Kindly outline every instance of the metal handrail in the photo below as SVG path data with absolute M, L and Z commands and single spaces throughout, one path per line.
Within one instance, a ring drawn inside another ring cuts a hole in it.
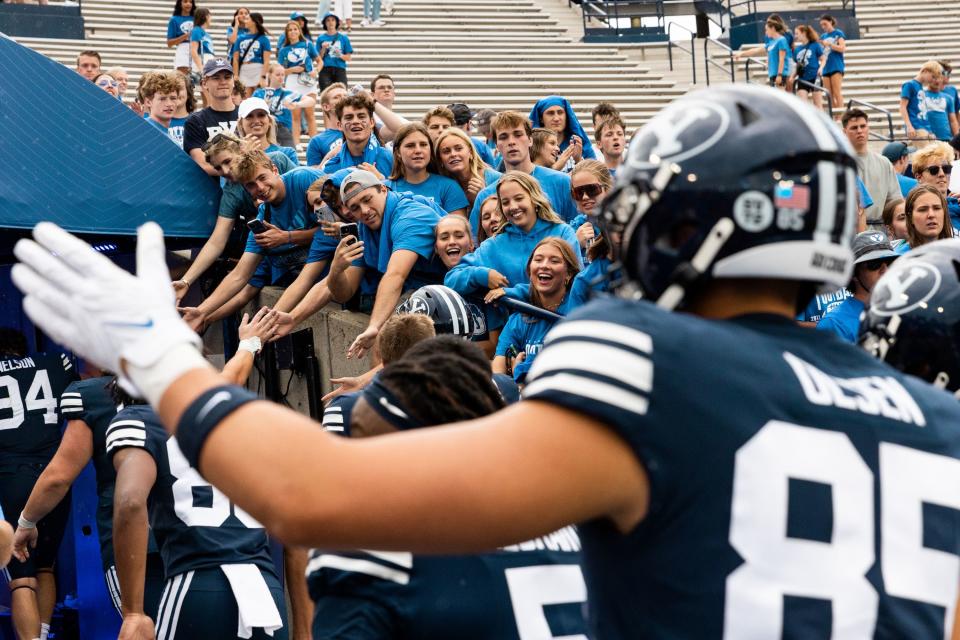
M 672 51 L 673 45 L 682 51 L 689 53 L 692 58 L 692 80 L 693 84 L 697 84 L 696 73 L 696 50 L 695 45 L 696 33 L 680 24 L 675 22 L 668 22 L 667 27 L 668 53 L 669 67 L 670 71 L 674 71 Z M 687 32 L 691 35 L 690 42 L 690 50 L 685 49 L 679 44 L 674 45 L 671 36 L 671 28 L 677 27 Z
M 878 111 L 886 116 L 889 136 L 885 138 L 878 134 L 870 134 L 877 139 L 890 142 L 895 140 L 893 120 L 892 112 L 868 102 L 851 98 L 847 102 L 846 109 L 848 110 L 855 104 Z
M 752 82 L 751 78 L 750 69 L 750 63 L 753 62 L 760 65 L 765 69 L 769 66 L 766 60 L 753 57 L 747 57 L 745 65 L 745 79 L 748 83 Z
M 729 72 L 731 82 L 735 82 L 735 62 L 733 56 L 733 50 L 728 46 L 722 42 L 710 37 L 704 38 L 703 48 L 705 79 L 708 87 L 710 84 L 709 67 L 712 64 L 726 72 L 726 67 L 712 60 L 708 54 L 708 44 L 712 43 L 727 51 L 730 65 Z
M 800 78 L 796 78 L 794 85 L 794 93 L 796 93 L 798 88 L 802 86 L 804 88 L 810 91 L 818 92 L 822 92 L 825 96 L 827 100 L 827 110 L 831 119 L 833 119 L 833 115 L 832 96 L 831 92 L 824 87 L 804 80 Z

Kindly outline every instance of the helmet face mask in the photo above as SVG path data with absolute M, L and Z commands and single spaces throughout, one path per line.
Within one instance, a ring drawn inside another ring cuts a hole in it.
M 688 286 L 714 278 L 763 278 L 795 280 L 843 287 L 853 267 L 849 246 L 856 217 L 855 164 L 846 142 L 828 119 L 789 95 L 765 88 L 734 86 L 691 93 L 665 109 L 633 137 L 625 164 L 618 173 L 618 186 L 606 201 L 601 216 L 605 232 L 624 229 L 618 256 L 628 277 L 644 296 L 667 308 L 682 307 Z

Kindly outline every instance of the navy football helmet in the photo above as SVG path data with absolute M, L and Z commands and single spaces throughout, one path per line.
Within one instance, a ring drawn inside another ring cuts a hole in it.
M 429 316 L 433 321 L 437 335 L 448 334 L 469 338 L 473 335 L 477 327 L 477 321 L 470 307 L 459 293 L 443 285 L 427 285 L 417 290 L 405 301 L 397 307 L 396 313 L 401 314 L 417 313 Z
M 830 286 L 835 290 L 847 284 L 852 270 L 851 240 L 856 220 L 856 165 L 847 141 L 832 121 L 788 93 L 754 85 L 738 84 L 692 92 L 670 104 L 634 135 L 617 176 L 617 186 L 604 203 L 599 220 L 610 238 L 622 234 L 618 254 L 628 280 L 625 295 L 650 299 L 669 309 L 681 306 L 690 286 L 710 278 L 778 278 Z
M 899 370 L 922 378 L 941 388 L 957 393 L 960 388 L 960 239 L 945 239 L 915 248 L 894 262 L 874 287 L 868 307 L 861 319 L 860 344 L 871 353 Z

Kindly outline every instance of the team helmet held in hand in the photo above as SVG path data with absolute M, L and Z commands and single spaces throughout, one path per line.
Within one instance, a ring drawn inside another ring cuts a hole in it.
M 850 244 L 856 222 L 856 165 L 848 144 L 831 120 L 785 92 L 749 85 L 733 85 L 692 92 L 667 106 L 632 138 L 625 162 L 617 172 L 617 186 L 605 202 L 600 218 L 609 238 L 622 231 L 619 253 L 629 283 L 624 294 L 648 298 L 669 309 L 682 307 L 691 286 L 712 278 L 757 278 L 795 280 L 840 288 L 848 282 L 852 268 Z
M 873 289 L 869 305 L 861 319 L 860 344 L 872 354 L 896 368 L 954 393 L 960 393 L 960 239 L 946 239 L 927 244 L 912 250 L 894 262 Z

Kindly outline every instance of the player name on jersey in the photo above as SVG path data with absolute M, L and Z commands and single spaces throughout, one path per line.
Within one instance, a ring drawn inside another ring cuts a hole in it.
M 4 372 L 9 371 L 37 367 L 32 357 L 27 357 L 22 359 L 16 359 L 0 360 L 0 372 Z
M 519 544 L 502 547 L 500 550 L 510 552 L 537 551 L 546 551 L 581 552 L 581 546 L 579 537 L 574 527 L 568 526 L 548 535 L 536 538 Z
M 871 376 L 846 379 L 828 375 L 807 362 L 788 352 L 784 352 L 783 357 L 797 376 L 806 397 L 813 404 L 857 411 L 873 416 L 878 415 L 922 427 L 927 424 L 923 413 L 908 391 L 897 380 L 889 376 Z

